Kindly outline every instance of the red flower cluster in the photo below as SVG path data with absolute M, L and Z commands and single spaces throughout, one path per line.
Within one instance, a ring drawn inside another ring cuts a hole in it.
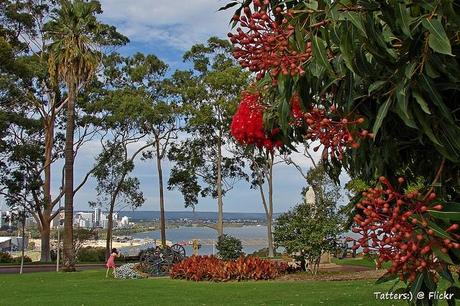
M 383 262 L 391 261 L 392 265 L 389 269 L 389 273 L 398 274 L 402 280 L 414 281 L 418 270 L 425 269 L 437 269 L 441 263 L 435 253 L 437 252 L 448 253 L 449 249 L 460 249 L 460 245 L 457 241 L 460 236 L 454 233 L 459 229 L 459 224 L 454 224 L 447 228 L 444 233 L 435 233 L 431 227 L 428 210 L 443 210 L 442 205 L 436 203 L 436 193 L 431 193 L 423 198 L 418 192 L 412 192 L 405 194 L 398 192 L 385 177 L 380 177 L 382 188 L 371 188 L 363 194 L 363 199 L 355 206 L 363 211 L 363 215 L 356 215 L 353 220 L 359 225 L 351 230 L 363 236 L 353 248 L 363 247 L 364 254 L 375 250 L 378 255 L 378 263 L 379 267 Z M 400 185 L 404 184 L 404 178 L 399 178 Z
M 233 55 L 239 62 L 241 66 L 257 73 L 257 80 L 261 79 L 270 69 L 274 84 L 279 73 L 292 76 L 305 73 L 302 67 L 306 61 L 310 59 L 312 53 L 311 42 L 307 43 L 305 51 L 299 52 L 291 49 L 289 45 L 289 38 L 294 34 L 294 28 L 288 24 L 288 20 L 282 16 L 283 12 L 282 7 L 277 7 L 272 15 L 269 11 L 269 1 L 254 0 L 253 4 L 256 12 L 252 12 L 248 6 L 244 8 L 245 16 L 234 16 L 234 20 L 239 21 L 241 27 L 248 30 L 237 28 L 237 33 L 228 35 L 234 46 Z
M 286 272 L 288 268 L 288 264 L 261 259 L 258 257 L 241 257 L 236 260 L 229 261 L 225 261 L 212 256 L 192 256 L 175 265 L 171 269 L 170 274 L 171 278 L 178 279 L 184 279 L 198 281 L 217 281 L 240 280 L 264 280 L 273 279 Z
M 264 106 L 260 103 L 260 95 L 246 92 L 243 92 L 241 101 L 237 111 L 234 116 L 231 125 L 231 134 L 238 142 L 244 145 L 250 145 L 254 144 L 258 147 L 264 147 L 270 150 L 280 147 L 284 144 L 279 140 L 274 139 L 280 130 L 277 128 L 274 129 L 268 134 L 264 128 L 263 117 Z
M 348 127 L 358 125 L 364 122 L 364 118 L 359 118 L 355 120 L 351 120 L 344 118 L 338 121 L 333 120 L 327 116 L 325 109 L 313 108 L 306 112 L 302 111 L 300 98 L 298 93 L 291 98 L 291 114 L 293 118 L 291 125 L 296 126 L 300 126 L 305 123 L 307 126 L 307 131 L 305 138 L 313 142 L 319 140 L 321 145 L 314 148 L 316 152 L 322 144 L 324 148 L 322 156 L 326 160 L 330 154 L 333 158 L 337 157 L 340 161 L 343 157 L 344 147 L 351 147 L 355 148 L 359 147 L 359 143 L 357 143 L 355 139 L 359 137 L 363 138 L 368 137 L 374 137 L 366 129 L 359 132 L 352 132 Z M 329 110 L 334 113 L 335 107 L 333 107 Z

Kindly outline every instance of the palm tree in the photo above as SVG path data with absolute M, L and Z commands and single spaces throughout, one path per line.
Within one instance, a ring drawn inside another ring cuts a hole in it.
M 73 243 L 73 211 L 74 181 L 73 171 L 74 165 L 74 149 L 75 105 L 76 98 L 79 90 L 92 79 L 100 62 L 101 54 L 94 48 L 97 44 L 97 32 L 101 25 L 94 16 L 101 12 L 100 4 L 94 1 L 88 2 L 80 0 L 73 1 L 61 1 L 59 9 L 55 10 L 51 20 L 46 26 L 47 37 L 50 41 L 49 48 L 49 59 L 48 63 L 50 76 L 56 83 L 63 82 L 66 86 L 68 98 L 66 108 L 66 117 L 65 162 L 65 177 L 64 181 L 65 201 L 64 239 L 63 250 L 63 260 L 64 270 L 75 271 L 75 257 Z

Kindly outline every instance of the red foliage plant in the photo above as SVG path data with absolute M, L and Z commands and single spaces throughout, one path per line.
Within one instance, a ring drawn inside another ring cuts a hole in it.
M 288 14 L 280 6 L 270 13 L 269 8 L 269 1 L 253 0 L 254 12 L 248 7 L 244 7 L 244 16 L 234 16 L 234 20 L 239 22 L 241 26 L 237 30 L 235 34 L 229 33 L 228 35 L 234 46 L 233 55 L 239 62 L 241 66 L 257 73 L 256 77 L 259 81 L 270 70 L 274 85 L 276 82 L 276 77 L 280 74 L 292 76 L 305 73 L 302 67 L 306 61 L 310 59 L 312 52 L 311 41 L 305 47 L 305 51 L 294 51 L 289 45 L 289 38 L 294 34 L 294 30 L 293 26 L 289 25 L 287 20 Z
M 363 212 L 354 217 L 357 226 L 351 230 L 361 236 L 354 248 L 363 247 L 364 254 L 375 250 L 378 255 L 378 263 L 379 267 L 383 262 L 391 261 L 392 265 L 388 272 L 399 275 L 402 280 L 414 281 L 418 271 L 423 269 L 436 270 L 442 268 L 439 259 L 446 256 L 450 249 L 460 249 L 459 235 L 455 233 L 459 228 L 459 224 L 452 224 L 449 228 L 434 232 L 439 227 L 430 220 L 429 210 L 439 211 L 443 209 L 442 205 L 436 202 L 436 194 L 432 192 L 423 197 L 418 191 L 402 193 L 392 186 L 385 177 L 379 177 L 382 187 L 372 188 L 363 193 L 363 199 L 355 206 Z M 399 178 L 399 185 L 404 184 L 404 178 Z
M 264 147 L 270 150 L 282 146 L 282 142 L 273 138 L 279 133 L 279 129 L 274 129 L 270 132 L 267 132 L 264 127 L 263 117 L 264 107 L 260 101 L 260 94 L 256 93 L 243 92 L 241 101 L 237 111 L 234 116 L 231 125 L 231 135 L 240 143 L 246 145 L 255 145 L 258 147 Z
M 236 260 L 226 261 L 217 258 L 213 256 L 192 256 L 176 264 L 171 268 L 170 273 L 171 278 L 178 279 L 184 279 L 196 281 L 204 281 L 255 280 L 264 280 L 273 279 L 281 275 L 287 271 L 288 267 L 286 263 L 276 262 L 251 256 L 245 257 L 242 256 Z

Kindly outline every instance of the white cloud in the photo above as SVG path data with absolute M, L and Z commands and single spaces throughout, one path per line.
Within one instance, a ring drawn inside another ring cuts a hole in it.
M 229 21 L 233 13 L 231 9 L 230 10 L 218 12 L 219 7 L 226 4 L 224 1 L 209 0 L 178 0 L 174 1 L 166 0 L 137 0 L 133 1 L 123 0 L 101 0 L 104 12 L 102 17 L 105 21 L 116 25 L 119 30 L 133 41 L 144 43 L 159 44 L 177 49 L 182 51 L 186 50 L 196 43 L 203 42 L 209 37 L 213 35 L 224 37 L 229 30 Z

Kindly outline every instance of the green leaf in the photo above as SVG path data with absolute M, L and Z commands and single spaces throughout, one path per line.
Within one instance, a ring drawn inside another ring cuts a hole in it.
M 384 104 L 380 106 L 375 123 L 374 122 L 373 131 L 374 135 L 377 135 L 378 132 L 383 122 L 383 121 L 387 114 L 392 101 L 391 97 L 389 98 L 388 98 Z
M 432 216 L 439 219 L 451 221 L 460 221 L 460 203 L 450 202 L 445 202 L 447 203 L 442 203 L 443 207 L 442 211 L 432 210 L 428 210 L 431 216 Z
M 448 254 L 443 253 L 440 249 L 440 248 L 436 246 L 432 246 L 432 250 L 433 252 L 439 260 L 441 260 L 446 263 L 453 265 L 454 264 Z
M 455 283 L 455 281 L 447 265 L 443 265 L 445 266 L 439 271 L 440 276 L 442 277 L 451 283 Z
M 372 92 L 376 91 L 377 90 L 381 89 L 386 82 L 387 81 L 377 81 L 373 83 L 369 86 L 368 91 L 368 95 L 370 96 Z
M 442 97 L 439 93 L 435 86 L 434 87 L 433 82 L 425 75 L 423 73 L 420 79 L 420 85 L 429 95 L 430 99 L 434 104 L 438 106 L 441 111 L 441 113 L 446 120 L 454 125 L 456 125 L 454 122 L 451 111 L 450 110 L 445 104 Z
M 406 36 L 411 37 L 411 33 L 410 28 L 409 26 L 411 22 L 411 18 L 407 10 L 406 5 L 405 3 L 399 3 L 396 8 L 395 10 L 397 19 L 397 23 L 398 23 L 402 31 Z
M 326 50 L 324 43 L 324 41 L 320 38 L 315 35 L 311 37 L 313 38 L 312 39 L 313 54 L 315 61 L 327 70 L 332 71 L 332 68 L 328 60 Z
M 408 96 L 405 91 L 406 90 L 404 86 L 398 86 L 398 89 L 396 93 L 397 102 L 394 111 L 397 113 L 407 126 L 416 129 L 418 128 L 408 107 L 409 105 L 409 101 Z
M 417 67 L 418 63 L 419 62 L 412 62 L 411 64 L 407 65 L 405 71 L 405 75 L 408 80 L 411 80 Z
M 365 28 L 363 24 L 361 15 L 359 13 L 355 12 L 346 12 L 345 15 L 346 19 L 352 22 L 355 27 L 359 29 L 362 34 L 366 37 L 367 37 L 367 32 L 366 34 Z
M 221 11 L 226 10 L 240 3 L 238 2 L 231 2 L 226 5 L 218 9 L 218 11 Z
M 430 33 L 428 38 L 429 40 L 429 45 L 434 51 L 439 53 L 453 56 L 450 42 L 447 36 L 443 26 L 440 20 L 436 19 L 431 19 L 425 18 L 422 22 L 423 27 L 427 29 Z
M 435 223 L 433 221 L 429 220 L 428 221 L 428 227 L 433 230 L 436 236 L 442 238 L 452 239 L 452 237 L 443 229 Z
M 423 129 L 423 131 L 430 140 L 437 145 L 441 147 L 443 147 L 443 146 L 436 137 L 429 123 L 425 118 L 423 114 L 418 108 L 414 109 L 415 116 L 416 116 L 418 121 L 421 125 Z
M 302 28 L 301 28 L 300 24 L 296 24 L 295 29 L 295 38 L 297 47 L 300 51 L 304 52 L 306 48 L 305 39 Z
M 429 274 L 428 270 L 424 269 L 423 268 L 423 272 L 424 282 L 427 288 L 432 292 L 436 291 L 437 287 L 437 284 L 436 284 L 431 276 L 431 274 Z
M 413 90 L 412 95 L 420 106 L 425 113 L 430 114 L 431 114 L 429 107 L 427 103 L 420 93 L 418 91 L 414 91 Z
M 305 6 L 308 8 L 312 9 L 313 10 L 317 10 L 318 8 L 318 1 L 307 1 L 309 2 L 305 2 Z
M 356 73 L 353 68 L 353 59 L 354 55 L 353 46 L 353 41 L 352 37 L 353 33 L 351 25 L 346 24 L 348 25 L 342 27 L 341 36 L 340 46 L 340 50 L 344 59 L 346 67 L 355 73 Z
M 388 272 L 386 273 L 376 281 L 376 284 L 379 284 L 387 282 L 392 280 L 398 278 L 398 275 L 396 274 L 390 273 Z
M 288 120 L 290 112 L 290 106 L 288 102 L 284 99 L 283 100 L 281 103 L 280 116 L 279 123 L 281 128 L 283 132 L 287 132 L 288 128 Z
M 423 273 L 419 272 L 418 272 L 417 276 L 414 282 L 412 283 L 410 291 L 411 291 L 412 295 L 413 296 L 415 297 L 419 291 L 423 283 L 424 276 Z

